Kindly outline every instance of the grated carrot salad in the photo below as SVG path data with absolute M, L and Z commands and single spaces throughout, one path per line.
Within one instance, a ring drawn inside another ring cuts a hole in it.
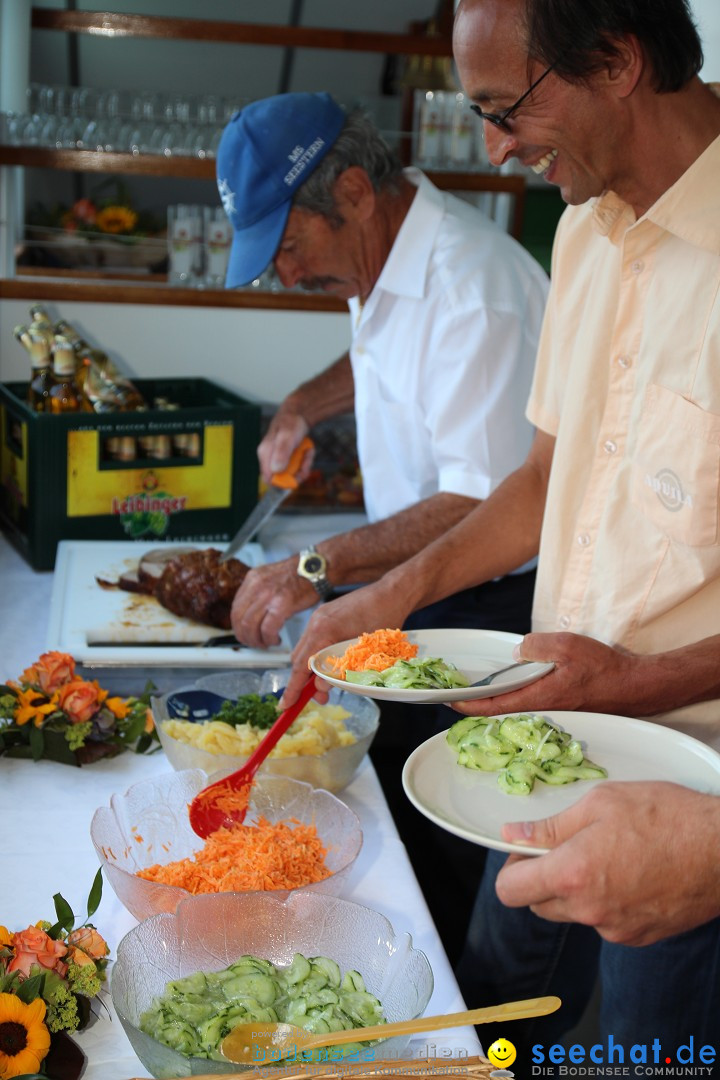
M 261 817 L 252 825 L 239 824 L 231 828 L 221 828 L 208 837 L 203 848 L 190 857 L 163 865 L 158 864 L 137 872 L 137 876 L 147 880 L 183 888 L 193 894 L 236 891 L 291 889 L 322 880 L 331 875 L 324 861 L 327 850 L 323 845 L 314 825 L 305 825 L 294 819 L 274 824 Z
M 328 657 L 326 663 L 343 679 L 347 670 L 355 671 L 374 670 L 381 671 L 390 667 L 399 659 L 410 659 L 416 656 L 419 647 L 408 641 L 406 633 L 398 629 L 385 629 L 362 634 L 355 643 L 349 646 L 341 657 Z

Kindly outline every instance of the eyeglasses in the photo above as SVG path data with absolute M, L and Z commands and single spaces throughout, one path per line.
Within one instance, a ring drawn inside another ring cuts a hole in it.
M 511 129 L 507 122 L 512 115 L 531 94 L 536 88 L 556 66 L 558 61 L 556 59 L 531 85 L 514 104 L 500 113 L 492 113 L 484 112 L 478 105 L 474 104 L 470 105 L 471 110 L 483 121 L 490 123 L 504 132 L 510 133 Z

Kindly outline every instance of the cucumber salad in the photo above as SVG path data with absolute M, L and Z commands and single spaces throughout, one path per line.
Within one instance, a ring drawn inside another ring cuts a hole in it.
M 513 795 L 527 795 L 532 791 L 536 780 L 552 785 L 561 785 L 580 780 L 595 780 L 607 777 L 607 771 L 584 757 L 580 742 L 551 724 L 542 716 L 527 714 L 492 719 L 483 716 L 465 717 L 455 722 L 448 731 L 446 738 L 449 745 L 457 754 L 458 764 L 473 769 L 498 773 L 498 785 L 505 793 Z
M 442 689 L 461 688 L 469 685 L 469 680 L 451 663 L 438 658 L 416 658 L 398 660 L 391 666 L 381 671 L 370 669 L 357 671 L 345 670 L 345 680 L 349 683 L 371 686 L 380 686 L 399 689 Z
M 237 1024 L 285 1022 L 318 1033 L 371 1026 L 385 1022 L 380 1001 L 366 990 L 362 976 L 353 969 L 342 975 L 338 963 L 327 957 L 306 957 L 297 952 L 288 967 L 277 967 L 269 961 L 249 955 L 242 956 L 227 968 L 218 972 L 193 974 L 168 983 L 164 992 L 140 1018 L 140 1028 L 147 1034 L 186 1056 L 226 1062 L 220 1050 L 224 1038 Z M 373 1043 L 369 1041 L 344 1045 L 343 1057 Z M 308 1061 L 323 1051 L 306 1051 Z

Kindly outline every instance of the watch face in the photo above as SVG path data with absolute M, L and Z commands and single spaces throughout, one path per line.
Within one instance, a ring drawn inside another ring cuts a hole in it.
M 311 555 L 306 557 L 303 563 L 303 568 L 306 573 L 314 574 L 322 571 L 324 561 L 319 555 Z

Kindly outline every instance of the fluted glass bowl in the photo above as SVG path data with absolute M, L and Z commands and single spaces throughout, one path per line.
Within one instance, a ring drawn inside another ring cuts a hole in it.
M 220 971 L 246 953 L 282 966 L 289 965 L 296 951 L 308 956 L 324 955 L 338 962 L 342 973 L 354 968 L 363 976 L 367 989 L 381 1000 L 385 1017 L 389 1022 L 414 1018 L 424 1013 L 433 989 L 433 974 L 425 953 L 413 947 L 410 934 L 396 932 L 388 920 L 378 912 L 352 902 L 302 890 L 282 898 L 272 893 L 230 893 L 191 897 L 181 902 L 174 914 L 157 915 L 134 928 L 120 942 L 112 972 L 111 989 L 113 1004 L 134 1050 L 144 1067 L 156 1078 L 245 1071 L 241 1065 L 186 1057 L 139 1030 L 140 1016 L 163 991 L 167 982 L 197 972 Z M 396 1036 L 372 1047 L 376 1059 L 398 1058 L 405 1050 L 412 1036 Z
M 191 895 L 185 889 L 146 880 L 135 875 L 137 870 L 186 858 L 202 848 L 204 842 L 190 827 L 187 805 L 197 793 L 207 786 L 208 778 L 201 769 L 169 773 L 133 785 L 123 794 L 113 794 L 109 805 L 96 810 L 91 823 L 91 836 L 106 878 L 125 907 L 139 920 L 164 912 L 174 912 L 179 902 Z M 273 823 L 294 818 L 304 824 L 314 824 L 327 852 L 325 863 L 331 872 L 329 878 L 302 887 L 303 891 L 337 894 L 361 848 L 362 832 L 358 817 L 348 806 L 331 793 L 288 777 L 257 777 L 252 787 L 246 825 L 261 816 Z M 287 889 L 277 892 L 287 896 Z
M 229 700 L 251 693 L 266 694 L 279 692 L 287 683 L 290 670 L 270 670 L 262 674 L 248 671 L 228 671 L 201 677 L 197 682 L 153 699 L 153 714 L 160 741 L 170 764 L 176 769 L 201 768 L 215 780 L 237 770 L 247 760 L 246 756 L 213 753 L 199 747 L 187 744 L 163 731 L 163 722 L 178 715 L 178 710 L 197 690 L 205 690 Z M 380 714 L 378 705 L 370 699 L 333 688 L 329 697 L 329 704 L 342 706 L 350 715 L 343 723 L 356 739 L 352 745 L 333 748 L 320 755 L 305 754 L 288 757 L 268 757 L 258 773 L 288 776 L 335 793 L 342 790 L 352 779 L 368 751 L 377 731 Z

